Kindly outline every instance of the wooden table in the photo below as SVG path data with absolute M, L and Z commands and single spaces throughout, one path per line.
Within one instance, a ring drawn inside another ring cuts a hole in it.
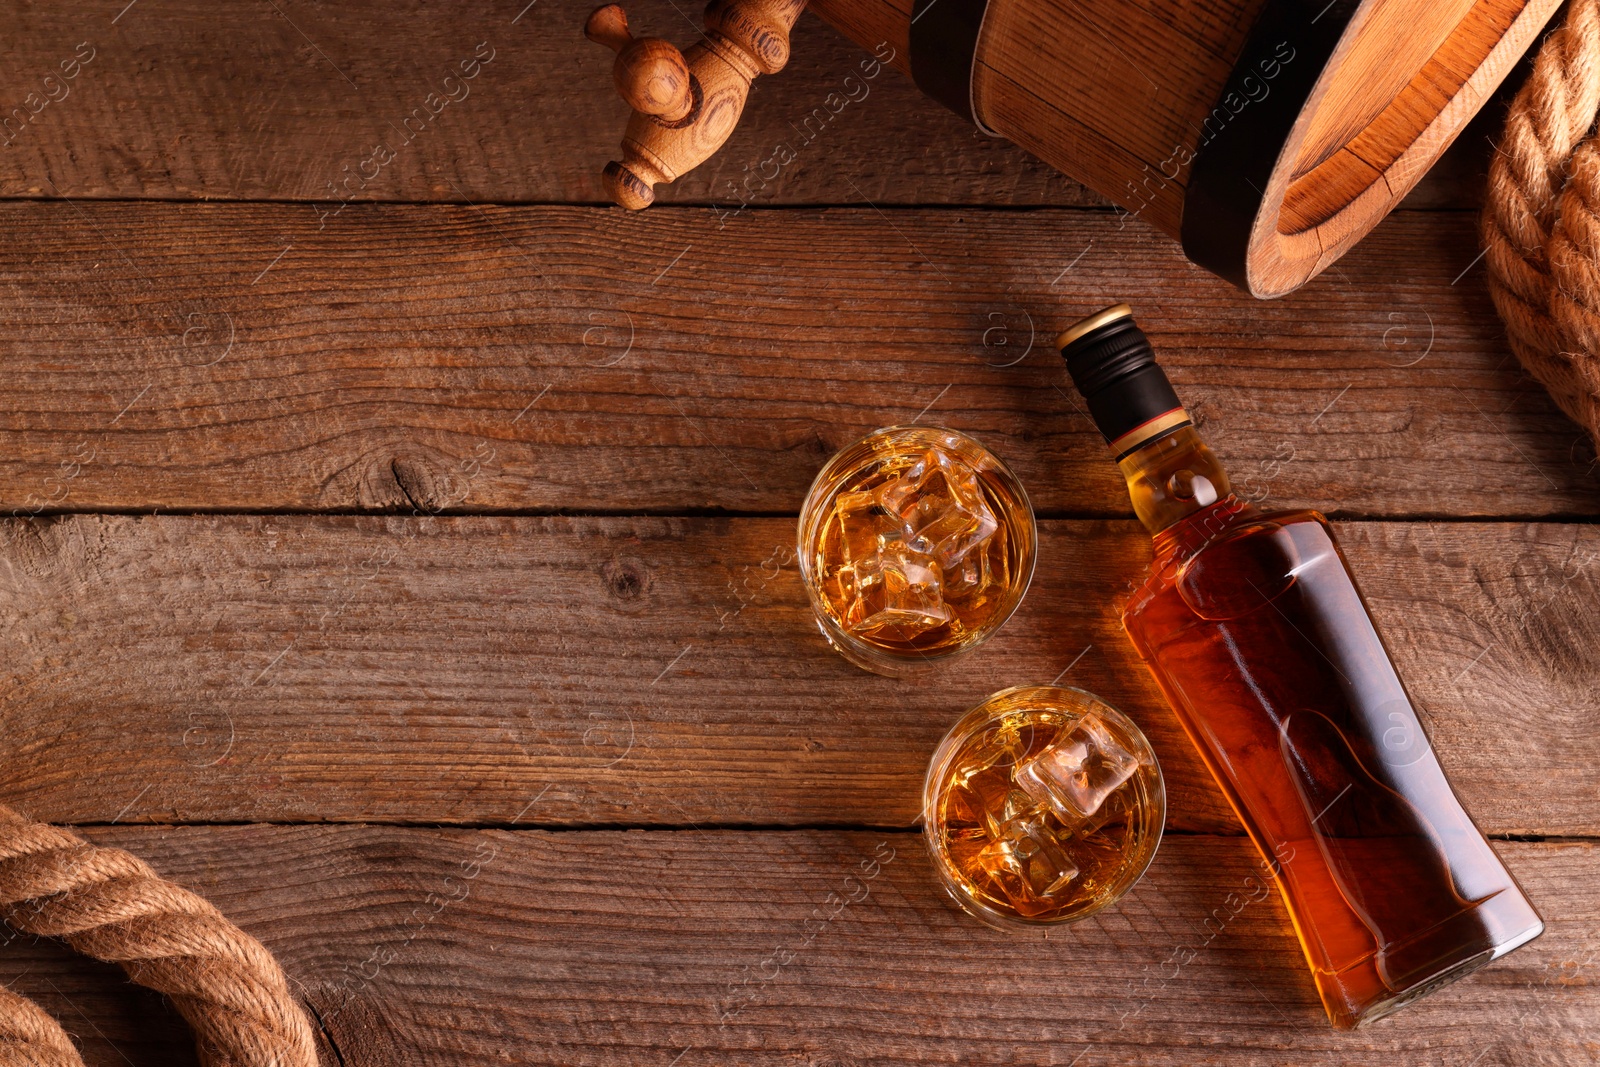
M 3 33 L 8 146 L 0 155 L 5 396 L 0 422 L 3 587 L 3 801 L 134 851 L 212 900 L 273 949 L 321 1020 L 330 1064 L 862 1065 L 915 1064 L 1581 1064 L 1600 1058 L 1600 814 L 1594 768 L 1600 761 L 1600 497 L 1594 451 L 1509 355 L 1487 296 L 1474 232 L 1490 117 L 1358 251 L 1294 298 L 1258 304 L 1184 262 L 1173 245 L 1012 148 L 983 139 L 888 70 L 837 114 L 825 103 L 863 54 L 809 16 L 797 28 L 793 69 L 759 83 L 745 124 L 722 153 L 640 216 L 602 205 L 597 181 L 625 117 L 608 84 L 609 54 L 581 40 L 582 2 L 114 0 L 14 8 Z M 1111 601 L 1148 553 L 1118 477 L 1047 341 L 1064 322 L 1115 299 L 1135 305 L 1176 385 L 1245 493 L 1277 507 L 1319 506 L 1331 514 L 1458 790 L 1549 921 L 1533 945 L 1356 1036 L 1329 1030 L 1277 898 L 1232 908 L 1253 852 L 1119 631 Z M 1117 909 L 1046 939 L 999 935 L 956 912 L 935 884 L 916 829 L 920 775 L 945 727 L 991 690 L 1061 677 L 1125 708 L 1155 741 L 1171 792 L 1169 835 L 1149 875 Z M 824 458 L 874 426 L 910 421 L 957 427 L 992 445 L 1023 477 L 1042 520 L 1038 575 L 1019 615 L 981 653 L 914 684 L 866 676 L 828 651 L 810 619 L 792 561 L 794 512 Z M 0 955 L 0 978 L 52 1010 L 96 1065 L 192 1063 L 186 1032 L 170 1007 L 57 945 L 13 938 Z M 799 157 L 740 206 L 730 189 L 786 140 Z M 692 39 L 674 4 L 648 0 L 630 11 L 640 32 Z M 477 52 L 479 72 L 446 102 L 444 76 Z M 864 898 L 844 880 L 878 858 Z

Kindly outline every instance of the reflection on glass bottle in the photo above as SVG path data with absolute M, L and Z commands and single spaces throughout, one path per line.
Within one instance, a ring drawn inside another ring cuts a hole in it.
M 1119 462 L 1137 513 L 1154 537 L 1155 559 L 1123 611 L 1123 624 L 1214 776 L 1263 855 L 1278 857 L 1273 868 L 1330 1020 L 1343 1029 L 1372 1021 L 1538 936 L 1543 923 L 1453 794 L 1325 520 L 1314 510 L 1264 514 L 1231 494 L 1227 475 L 1194 429 L 1124 304 L 1087 319 L 1058 339 L 1073 378 Z

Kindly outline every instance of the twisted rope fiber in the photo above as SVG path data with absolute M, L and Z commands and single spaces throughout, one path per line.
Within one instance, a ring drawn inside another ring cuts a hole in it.
M 53 1018 L 31 1001 L 0 985 L 0 1065 L 11 1067 L 83 1067 L 82 1061 L 70 1039 Z
M 120 965 L 134 982 L 167 995 L 192 1028 L 205 1067 L 316 1067 L 318 1059 L 311 1030 L 272 954 L 198 895 L 161 878 L 143 861 L 125 850 L 96 846 L 68 830 L 30 820 L 0 804 L 0 909 L 10 927 L 34 935 L 60 937 L 81 953 Z M 82 1067 L 82 1060 L 61 1028 L 36 1005 L 0 986 L 0 1067 Z
M 123 850 L 95 846 L 69 831 L 29 820 L 0 804 L 0 906 L 9 925 L 28 934 L 62 937 L 79 952 L 120 965 L 135 982 L 167 995 L 192 1027 L 206 1067 L 317 1067 L 311 1031 L 272 955 L 199 896 L 161 878 L 143 861 Z M 1571 0 L 1566 24 L 1545 38 L 1530 77 L 1511 105 L 1504 137 L 1491 167 L 1482 229 L 1492 297 L 1505 324 L 1513 351 L 1568 415 L 1585 427 L 1600 446 L 1600 142 L 1588 138 L 1600 109 L 1600 0 Z M 0 1067 L 82 1067 L 82 1060 L 61 1027 L 38 1006 L 0 985 Z
M 1563 411 L 1585 428 L 1600 448 L 1600 142 L 1591 136 L 1600 108 L 1600 0 L 1570 0 L 1566 22 L 1544 39 L 1529 78 L 1510 106 L 1505 133 L 1491 166 L 1482 229 L 1491 295 L 1506 326 L 1511 347 L 1526 369 L 1548 389 Z

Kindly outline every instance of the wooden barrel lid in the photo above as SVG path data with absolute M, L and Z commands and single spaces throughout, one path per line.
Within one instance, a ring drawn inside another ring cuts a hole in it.
M 1260 297 L 1283 295 L 1303 284 L 1341 256 L 1405 196 L 1476 111 L 1554 11 L 1560 0 L 1333 0 L 1320 10 L 1299 0 L 1270 0 L 1255 25 L 1197 146 L 1184 196 L 1181 238 L 1188 257 Z

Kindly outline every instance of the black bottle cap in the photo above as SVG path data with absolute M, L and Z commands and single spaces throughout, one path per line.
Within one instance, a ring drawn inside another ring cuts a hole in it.
M 1120 303 L 1089 316 L 1058 335 L 1056 342 L 1075 386 L 1084 399 L 1097 426 L 1118 460 L 1153 440 L 1191 422 L 1164 372 L 1157 364 L 1149 340 L 1133 321 L 1131 307 Z

